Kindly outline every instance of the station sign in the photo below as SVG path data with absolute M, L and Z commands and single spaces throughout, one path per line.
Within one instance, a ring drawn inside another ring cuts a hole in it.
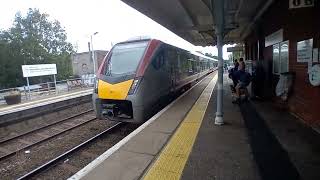
M 314 0 L 289 0 L 289 9 L 302 8 L 309 7 L 313 7 L 314 5 Z
M 23 77 L 33 77 L 38 76 L 53 75 L 57 74 L 57 71 L 56 64 L 37 64 L 35 65 L 22 65 Z
M 227 48 L 227 52 L 234 52 L 243 51 L 244 47 L 243 49 L 243 46 L 236 46 L 234 47 L 229 47 Z
M 265 37 L 265 47 L 267 47 L 271 45 L 273 45 L 277 43 L 279 43 L 283 41 L 283 29 L 281 29 Z

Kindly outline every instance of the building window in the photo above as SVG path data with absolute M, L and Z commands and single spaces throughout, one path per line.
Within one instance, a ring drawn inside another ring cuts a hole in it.
M 276 74 L 284 73 L 289 71 L 289 59 L 288 53 L 289 45 L 289 41 L 283 41 L 285 42 L 278 43 L 273 45 L 273 73 Z

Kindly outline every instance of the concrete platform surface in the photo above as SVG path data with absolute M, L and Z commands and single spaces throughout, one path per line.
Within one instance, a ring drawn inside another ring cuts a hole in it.
M 200 179 L 203 180 L 259 180 L 260 178 L 250 147 L 245 125 L 238 105 L 232 104 L 231 101 L 230 90 L 228 80 L 225 75 L 224 80 L 224 105 L 223 103 L 224 111 L 224 115 L 223 117 L 225 124 L 221 126 L 214 125 L 214 123 L 216 108 L 216 98 L 217 94 L 216 87 L 212 95 L 195 143 L 183 172 L 181 179 L 188 180 Z
M 309 180 L 320 180 L 320 134 L 309 126 L 303 123 L 303 121 L 298 119 L 292 115 L 285 111 L 276 108 L 271 102 L 267 102 L 253 101 L 255 109 L 265 121 L 268 128 L 271 129 L 277 140 L 285 150 L 289 156 L 290 160 L 296 169 L 298 174 L 300 175 L 300 179 Z
M 34 100 L 27 102 L 22 103 L 14 105 L 4 106 L 0 108 L 0 116 L 3 115 L 17 112 L 29 109 L 46 105 L 57 102 L 71 99 L 92 94 L 93 89 L 87 89 L 85 90 L 77 91 L 54 96 L 48 97 L 42 99 Z

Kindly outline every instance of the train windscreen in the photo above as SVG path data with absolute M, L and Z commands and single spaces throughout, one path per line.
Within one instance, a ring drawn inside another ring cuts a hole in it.
M 112 50 L 110 59 L 109 59 L 106 71 L 106 75 L 109 76 L 115 76 L 131 74 L 135 73 L 138 65 L 142 57 L 143 56 L 148 43 L 148 41 L 145 41 L 141 42 L 137 42 L 121 44 L 116 45 Z

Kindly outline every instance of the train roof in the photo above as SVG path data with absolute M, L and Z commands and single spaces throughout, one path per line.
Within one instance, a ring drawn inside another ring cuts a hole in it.
M 130 43 L 132 42 L 147 41 L 156 40 L 174 47 L 187 51 L 191 54 L 204 58 L 214 61 L 218 61 L 218 60 L 204 55 L 198 52 L 194 51 L 187 50 L 176 46 L 162 41 L 158 39 L 153 38 L 146 36 L 139 36 L 137 37 L 129 38 L 128 40 L 117 43 L 118 44 Z
M 215 59 L 211 57 L 209 57 L 198 52 L 194 51 L 190 52 L 190 53 L 203 58 L 209 59 L 214 61 L 218 61 L 218 59 Z

